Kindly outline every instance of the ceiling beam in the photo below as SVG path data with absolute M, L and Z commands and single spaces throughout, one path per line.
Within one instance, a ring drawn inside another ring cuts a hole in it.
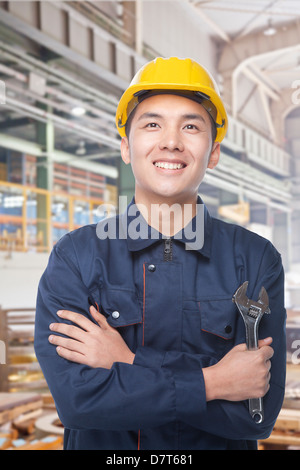
M 264 70 L 259 68 L 256 63 L 252 62 L 251 67 L 251 68 L 255 73 L 262 81 L 266 82 L 267 85 L 277 93 L 279 94 L 280 93 L 280 89 L 278 85 L 276 84 L 274 80 L 270 79 L 272 78 L 268 76 L 265 69 Z
M 11 109 L 22 114 L 23 116 L 32 117 L 38 121 L 42 121 L 43 122 L 49 120 L 53 122 L 55 126 L 66 129 L 70 132 L 79 134 L 95 142 L 107 145 L 112 148 L 119 150 L 120 146 L 120 142 L 119 138 L 110 136 L 103 132 L 96 131 L 86 126 L 70 120 L 61 117 L 48 111 L 39 108 L 15 99 L 8 97 L 6 99 L 5 109 Z
M 83 169 L 115 179 L 118 178 L 118 168 L 109 165 L 87 161 L 85 159 L 77 158 L 73 155 L 62 151 L 57 150 L 47 153 L 44 152 L 41 146 L 35 143 L 0 133 L 0 146 L 9 149 L 22 153 L 27 153 L 39 157 L 47 156 L 53 159 L 53 161 L 68 164 L 75 167 Z
M 194 13 L 195 13 L 222 39 L 228 43 L 230 43 L 231 39 L 227 33 L 216 23 L 207 15 L 196 5 L 189 0 L 185 0 L 186 3 L 190 6 Z
M 275 100 L 279 100 L 280 99 L 280 95 L 276 92 L 272 90 L 272 88 L 267 85 L 262 79 L 249 69 L 249 67 L 244 67 L 242 71 L 243 74 L 247 76 L 250 80 L 259 85 L 262 90 L 271 98 Z
M 235 37 L 235 39 L 237 39 L 248 34 L 255 28 L 256 24 L 257 21 L 260 20 L 261 16 L 267 11 L 280 1 L 281 0 L 272 0 L 264 7 L 255 14 L 247 23 Z
M 272 117 L 270 110 L 270 106 L 265 93 L 264 89 L 260 86 L 259 89 L 261 101 L 262 102 L 266 118 L 270 133 L 274 142 L 276 142 L 277 137 L 276 134 L 274 125 Z
M 0 131 L 6 129 L 14 128 L 18 127 L 27 126 L 28 124 L 32 124 L 33 120 L 28 118 L 29 117 L 21 117 L 23 118 L 9 119 L 5 119 L 5 120 L 0 122 Z
M 0 16 L 0 23 L 2 23 L 21 34 L 43 46 L 53 51 L 58 52 L 61 56 L 75 64 L 80 64 L 81 67 L 98 77 L 100 77 L 103 81 L 119 90 L 123 90 L 128 86 L 128 82 L 117 75 L 106 69 L 97 63 L 79 53 L 36 28 L 26 23 L 10 13 L 0 8 L 1 13 Z
M 255 60 L 268 59 L 268 61 L 271 57 L 275 57 L 279 54 L 287 54 L 292 51 L 296 51 L 300 50 L 299 44 L 297 43 L 290 47 L 285 48 L 276 50 L 272 50 L 264 53 L 251 56 L 251 55 L 244 59 L 240 61 L 237 65 L 231 72 L 232 82 L 231 81 L 232 91 L 231 95 L 232 97 L 231 107 L 233 116 L 237 118 L 238 108 L 238 87 L 239 77 L 242 72 L 250 79 L 262 88 L 267 95 L 275 101 L 280 101 L 281 89 L 279 93 L 274 90 L 264 81 L 248 68 L 255 64 Z M 228 71 L 226 73 L 228 76 Z
M 299 50 L 300 36 L 299 28 L 297 22 L 293 22 L 287 24 L 285 30 L 278 30 L 271 40 L 266 40 L 266 37 L 261 33 L 254 33 L 233 40 L 231 44 L 225 44 L 222 51 L 219 62 L 219 72 L 222 74 L 230 74 L 236 68 L 245 61 L 252 61 L 257 58 L 270 60 L 272 57 L 276 57 L 279 54 L 287 54 L 293 51 Z

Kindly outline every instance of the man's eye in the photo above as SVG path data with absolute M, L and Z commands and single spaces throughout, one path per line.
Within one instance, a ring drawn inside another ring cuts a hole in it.
M 150 122 L 152 123 L 148 123 L 146 126 L 146 127 L 153 128 L 158 127 L 158 124 L 154 122 Z
M 193 130 L 196 129 L 197 131 L 198 127 L 193 124 L 189 124 L 184 127 L 189 130 Z

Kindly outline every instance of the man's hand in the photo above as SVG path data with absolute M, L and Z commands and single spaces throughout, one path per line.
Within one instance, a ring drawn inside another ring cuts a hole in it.
M 222 399 L 232 401 L 239 401 L 251 398 L 259 398 L 264 396 L 269 389 L 270 373 L 271 364 L 270 360 L 274 352 L 270 345 L 272 342 L 272 337 L 259 341 L 259 349 L 255 351 L 248 351 L 245 343 L 236 346 L 225 355 L 218 363 L 213 366 L 203 369 L 206 391 L 206 400 Z
M 114 362 L 124 362 L 132 365 L 134 359 L 134 355 L 130 350 L 117 330 L 111 327 L 107 322 L 106 318 L 91 305 L 90 310 L 91 314 L 98 324 L 98 326 L 83 315 L 66 310 L 56 312 L 60 318 L 69 320 L 78 326 L 71 325 L 64 323 L 52 323 L 49 327 L 52 332 L 56 332 L 67 336 L 67 338 L 51 334 L 49 338 L 50 343 L 57 346 L 57 353 L 62 357 L 73 362 L 87 365 L 94 368 L 100 367 L 110 369 Z

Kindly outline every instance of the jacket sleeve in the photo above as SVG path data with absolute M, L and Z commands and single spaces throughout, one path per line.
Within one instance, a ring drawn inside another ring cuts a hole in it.
M 274 350 L 274 354 L 271 360 L 271 372 L 270 389 L 263 399 L 264 407 L 264 421 L 260 424 L 256 424 L 250 416 L 248 409 L 248 403 L 209 402 L 204 417 L 208 417 L 221 425 L 220 418 L 223 415 L 227 437 L 233 439 L 239 439 L 242 432 L 244 439 L 263 439 L 268 437 L 271 433 L 283 403 L 285 387 L 286 365 L 286 334 L 285 330 L 286 318 L 286 312 L 284 306 L 284 273 L 280 254 L 276 250 L 270 242 L 266 246 L 257 277 L 249 285 L 249 297 L 256 299 L 258 298 L 261 287 L 264 286 L 269 296 L 269 303 L 271 314 L 263 316 L 260 326 L 259 337 L 264 338 L 271 336 L 273 339 L 272 347 Z M 220 416 L 218 420 L 216 416 Z M 209 422 L 207 427 L 210 427 Z
M 75 253 L 72 247 L 72 241 L 67 235 L 55 246 L 50 256 L 48 265 L 39 283 L 36 311 L 35 334 L 35 352 L 50 390 L 54 398 L 58 414 L 65 427 L 77 429 L 130 430 L 159 426 L 175 420 L 188 421 L 190 416 L 198 415 L 199 420 L 206 406 L 204 381 L 201 371 L 196 382 L 194 369 L 175 369 L 160 367 L 145 367 L 141 364 L 130 365 L 123 363 L 115 363 L 110 370 L 99 368 L 91 368 L 87 366 L 70 362 L 58 356 L 55 347 L 48 342 L 50 332 L 49 327 L 50 323 L 59 321 L 56 312 L 60 309 L 67 309 L 89 316 L 88 290 L 82 280 Z
M 268 292 L 271 314 L 264 316 L 260 326 L 260 338 L 271 336 L 273 340 L 272 346 L 275 352 L 272 359 L 270 388 L 263 400 L 264 406 L 264 422 L 257 425 L 250 416 L 248 409 L 248 401 L 234 402 L 219 400 L 209 401 L 200 416 L 192 416 L 189 420 L 189 424 L 209 433 L 230 439 L 240 439 L 253 440 L 267 438 L 271 433 L 283 402 L 285 385 L 286 359 L 286 337 L 285 330 L 286 314 L 284 306 L 284 273 L 280 256 L 271 243 L 267 243 L 258 273 L 249 284 L 249 291 L 248 296 L 252 298 L 258 298 L 260 289 L 263 285 Z M 194 367 L 195 376 L 202 367 L 207 367 L 213 363 L 209 358 L 205 359 L 201 356 L 184 354 L 174 351 L 170 351 L 160 355 L 160 367 L 173 371 Z M 145 348 L 141 348 L 136 355 L 135 362 L 141 365 L 159 364 L 158 353 L 154 354 Z

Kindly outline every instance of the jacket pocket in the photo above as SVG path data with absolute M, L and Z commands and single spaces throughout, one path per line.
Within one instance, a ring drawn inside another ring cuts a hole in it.
M 112 327 L 117 328 L 119 332 L 133 353 L 141 342 L 142 332 L 142 307 L 135 291 L 130 289 L 114 287 L 99 287 L 99 290 L 93 292 L 92 294 L 94 301 L 99 308 L 97 309 L 104 315 L 105 315 L 108 322 Z
M 236 336 L 236 332 L 238 313 L 236 307 L 232 301 L 232 297 L 228 298 L 218 298 L 207 300 L 201 300 L 199 303 L 201 322 L 201 339 L 202 347 L 205 348 L 205 352 L 219 359 L 231 349 Z
M 109 324 L 114 327 L 123 327 L 142 322 L 142 314 L 138 298 L 135 291 L 129 289 L 111 288 L 101 288 L 100 293 L 101 310 L 106 316 Z

